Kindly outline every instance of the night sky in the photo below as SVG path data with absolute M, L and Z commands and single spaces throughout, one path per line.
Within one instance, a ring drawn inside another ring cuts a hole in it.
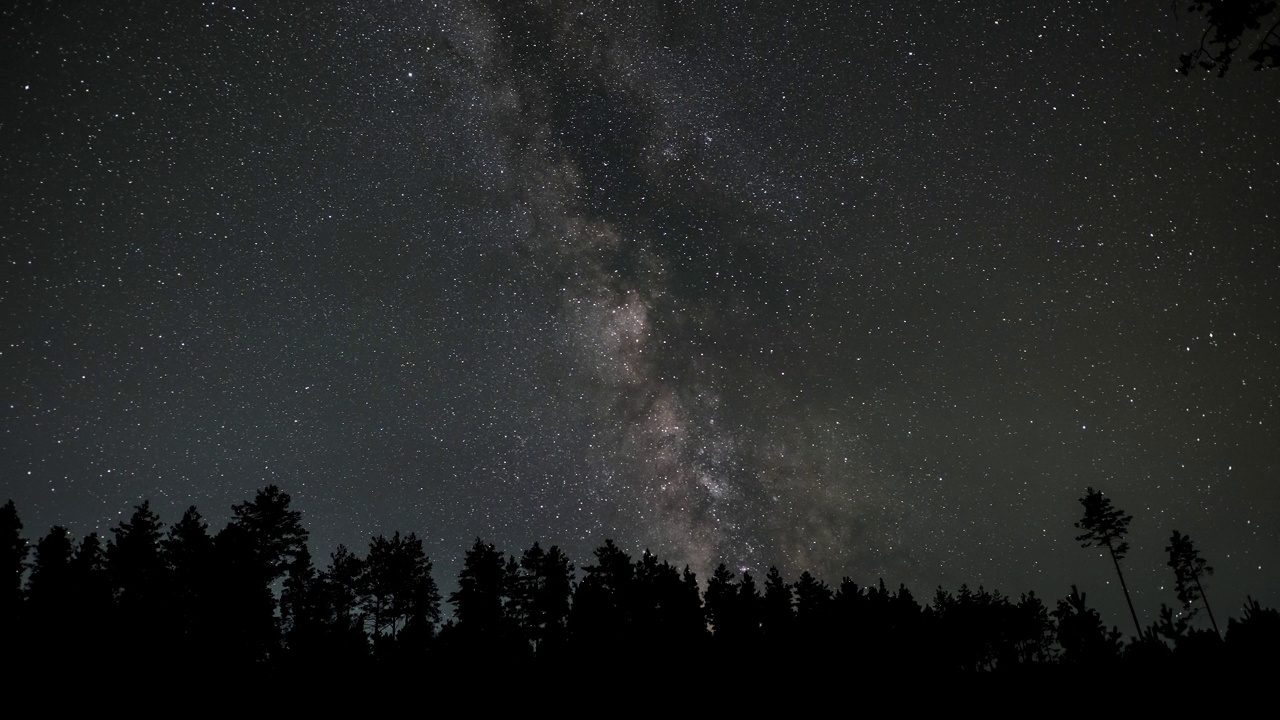
M 1160 2 L 823 3 L 631 2 L 21 2 L 0 12 L 0 500 L 12 496 L 32 541 L 55 523 L 103 534 L 146 498 L 168 523 L 194 503 L 217 529 L 256 488 L 275 483 L 294 496 L 320 563 L 339 542 L 363 552 L 371 534 L 417 531 L 446 591 L 476 535 L 516 554 L 536 540 L 561 545 L 580 566 L 607 537 L 634 555 L 646 548 L 704 574 L 715 565 L 907 585 L 926 601 L 939 584 L 1062 597 L 1077 582 L 1110 624 L 1129 625 L 1111 561 L 1073 541 L 1086 486 L 1098 487 L 1133 516 L 1126 576 L 1144 623 L 1176 599 L 1164 547 L 1173 528 L 1189 534 L 1217 573 L 1206 588 L 1220 615 L 1237 615 L 1246 595 L 1280 604 L 1280 72 L 1255 72 L 1241 59 L 1226 77 L 1176 74 L 1179 54 L 1195 47 L 1203 25 Z

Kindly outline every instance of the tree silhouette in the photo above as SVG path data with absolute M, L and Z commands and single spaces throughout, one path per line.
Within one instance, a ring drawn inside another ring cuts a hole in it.
M 273 484 L 257 491 L 253 501 L 233 505 L 234 523 L 243 529 L 263 577 L 264 582 L 271 583 L 283 576 L 292 562 L 296 560 L 309 536 L 308 531 L 301 525 L 301 512 L 289 508 L 292 497 Z
M 74 600 L 77 588 L 73 585 L 72 565 L 73 545 L 67 530 L 61 526 L 53 526 L 48 533 L 37 541 L 27 588 L 29 610 L 30 636 L 34 641 L 31 647 L 40 663 L 46 663 L 74 648 L 73 634 L 79 624 L 74 612 Z
M 114 610 L 111 581 L 104 547 L 98 533 L 90 533 L 81 540 L 71 561 L 70 568 L 71 575 L 70 582 L 74 595 L 71 604 L 71 616 L 67 620 L 69 631 L 74 636 L 72 647 L 89 653 L 111 641 L 107 634 Z
M 536 541 L 520 558 L 511 590 L 515 616 L 522 634 L 536 652 L 548 649 L 548 645 L 559 645 L 566 637 L 572 592 L 573 565 L 556 545 L 545 551 Z
M 111 607 L 111 592 L 100 542 L 96 534 L 88 535 L 75 550 L 70 535 L 62 526 L 54 526 L 36 545 L 27 589 L 29 609 L 30 635 L 35 641 L 30 648 L 41 661 L 51 661 L 101 646 L 102 634 L 109 625 L 109 614 Z
M 113 539 L 108 542 L 106 554 L 118 604 L 126 615 L 136 620 L 154 616 L 166 585 L 166 566 L 161 552 L 162 524 L 159 518 L 150 508 L 149 501 L 144 501 L 127 520 L 112 529 Z
M 804 571 L 794 586 L 796 601 L 796 610 L 797 620 L 802 624 L 816 625 L 825 622 L 834 595 L 826 583 L 816 578 L 808 571 Z
M 1169 544 L 1165 549 L 1169 554 L 1168 566 L 1173 569 L 1175 576 L 1175 588 L 1178 599 L 1182 602 L 1184 610 L 1189 611 L 1189 617 L 1194 616 L 1193 604 L 1198 600 L 1202 601 L 1215 632 L 1221 637 L 1221 633 L 1218 628 L 1204 591 L 1201 578 L 1205 575 L 1212 575 L 1214 571 L 1200 555 L 1189 536 L 1183 535 L 1174 529 Z
M 399 633 L 411 623 L 417 623 L 419 630 L 429 636 L 440 619 L 440 595 L 431 573 L 431 564 L 425 554 L 421 540 L 412 532 L 403 538 L 397 530 L 390 539 L 380 535 L 373 538 L 365 563 L 364 597 L 362 604 L 372 621 L 372 634 L 376 644 L 384 638 L 394 641 Z
M 1173 643 L 1174 647 L 1171 652 L 1167 652 L 1161 657 L 1157 654 L 1156 659 L 1168 665 L 1171 660 L 1180 660 L 1203 664 L 1217 659 L 1220 655 L 1224 641 L 1216 630 L 1197 630 L 1190 627 L 1189 616 L 1174 618 L 1174 610 L 1162 602 L 1158 620 L 1147 633 L 1152 639 L 1161 638 Z M 1167 650 L 1167 646 L 1161 640 L 1161 644 Z
M 177 589 L 175 594 L 182 595 L 194 592 L 194 587 L 200 574 L 207 572 L 207 565 L 213 545 L 213 540 L 208 531 L 208 525 L 194 506 L 190 506 L 184 513 L 179 522 L 171 526 L 167 535 L 161 543 L 165 560 L 173 577 L 173 584 Z
M 66 607 L 73 592 L 70 582 L 73 545 L 67 530 L 61 526 L 53 526 L 48 533 L 37 542 L 27 589 L 28 600 L 47 622 L 60 623 L 65 620 Z
M 1079 592 L 1076 586 L 1072 584 L 1071 593 L 1067 598 L 1059 600 L 1056 609 L 1051 613 L 1058 623 L 1057 639 L 1064 652 L 1063 661 L 1068 664 L 1097 667 L 1113 661 L 1118 657 L 1120 650 L 1120 632 L 1115 629 L 1107 631 L 1098 612 L 1087 606 L 1085 593 Z
M 1188 13 L 1204 15 L 1206 24 L 1197 48 L 1180 56 L 1180 72 L 1186 76 L 1194 68 L 1209 70 L 1217 68 L 1219 77 L 1224 76 L 1229 69 L 1235 53 L 1244 41 L 1245 35 L 1257 35 L 1255 50 L 1249 56 L 1256 70 L 1271 67 L 1280 67 L 1280 17 L 1273 16 L 1278 4 L 1274 0 L 1173 0 L 1175 6 L 1185 1 Z
M 267 680 L 355 670 L 357 679 L 402 678 L 449 661 L 459 668 L 495 667 L 538 672 L 586 661 L 594 671 L 619 672 L 720 670 L 742 677 L 761 669 L 774 679 L 811 677 L 837 664 L 845 676 L 869 677 L 888 672 L 919 677 L 949 673 L 1084 679 L 1083 673 L 1159 673 L 1162 678 L 1226 668 L 1238 673 L 1271 666 L 1280 638 L 1280 614 L 1251 600 L 1241 620 L 1229 618 L 1225 633 L 1190 627 L 1189 618 L 1162 604 L 1157 621 L 1124 645 L 1119 630 L 1109 629 L 1075 586 L 1051 613 L 1033 592 L 1014 600 L 998 591 L 962 585 L 954 595 L 939 588 L 932 605 L 921 608 L 904 584 L 892 593 L 883 580 L 863 588 L 846 576 L 835 591 L 807 571 L 791 586 L 771 567 L 759 592 L 752 574 L 720 564 L 709 579 L 705 600 L 689 567 L 682 573 L 647 550 L 635 562 L 610 540 L 596 550 L 580 584 L 573 585 L 573 566 L 559 548 L 535 544 L 516 559 L 477 539 L 466 556 L 456 592 L 450 595 L 457 617 L 438 632 L 440 595 L 421 542 L 414 533 L 373 536 L 366 559 L 338 546 L 323 573 L 313 566 L 306 542 L 275 543 L 242 513 L 213 538 L 194 506 L 166 534 L 146 501 L 115 529 L 107 549 L 95 533 L 75 544 L 66 528 L 56 525 L 36 543 L 30 568 L 23 568 L 26 547 L 12 502 L 0 508 L 0 531 L 16 576 L 31 570 L 0 638 L 10 657 L 27 658 L 34 671 L 109 648 L 119 668 L 133 668 L 162 656 L 170 667 L 197 678 L 232 671 Z M 1107 547 L 1116 566 L 1129 548 L 1124 539 L 1130 518 L 1089 487 L 1079 539 L 1086 546 Z M 1185 609 L 1204 599 L 1203 575 L 1212 572 L 1189 538 L 1174 530 L 1167 549 Z M 288 559 L 277 614 L 269 577 L 272 557 Z M 284 493 L 263 491 L 273 505 L 289 517 Z
M 6 504 L 0 507 L 0 616 L 6 624 L 15 621 L 22 602 L 22 580 L 28 548 L 27 540 L 22 537 L 23 526 L 13 501 L 9 500 Z
M 175 638 L 188 650 L 193 650 L 215 640 L 207 636 L 208 616 L 218 610 L 210 604 L 212 566 L 214 543 L 208 532 L 208 527 L 195 507 L 191 505 L 184 513 L 179 522 L 171 526 L 167 535 L 161 544 L 169 576 L 168 614 L 172 621 Z
M 720 563 L 713 572 L 704 595 L 704 611 L 715 638 L 722 643 L 731 638 L 734 633 L 737 610 L 737 589 L 733 581 L 735 576 L 724 563 Z
M 104 614 L 110 608 L 112 601 L 111 585 L 105 551 L 98 533 L 91 533 L 82 539 L 71 561 L 72 580 L 83 604 L 94 608 L 95 612 Z
M 834 594 L 826 583 L 816 578 L 806 569 L 794 584 L 796 603 L 796 613 L 794 627 L 794 639 L 800 652 L 800 657 L 808 661 L 814 661 L 821 657 L 829 639 L 828 634 L 833 618 Z
M 349 551 L 344 545 L 339 545 L 330 556 L 330 566 L 318 574 L 312 564 L 309 551 L 300 555 L 290 567 L 281 592 L 281 619 L 291 665 L 325 669 L 337 663 L 357 664 L 367 657 L 369 649 L 364 617 L 359 610 L 359 601 L 363 594 L 364 574 L 364 561 Z
M 487 544 L 477 537 L 471 549 L 465 553 L 463 567 L 458 578 L 459 589 L 450 594 L 449 601 L 454 607 L 459 629 L 471 635 L 492 635 L 498 632 L 503 622 L 504 612 L 505 567 L 502 553 L 496 550 L 492 544 Z
M 795 615 L 792 588 L 782 577 L 777 568 L 771 566 L 766 575 L 764 593 L 761 606 L 761 617 L 762 631 L 766 640 L 777 645 L 790 636 Z
M 1053 658 L 1053 646 L 1054 628 L 1047 608 L 1033 591 L 1022 595 L 1016 607 L 1016 623 L 1014 635 L 1020 661 L 1025 664 L 1036 663 L 1047 663 Z
M 749 572 L 744 571 L 740 581 L 734 584 L 734 574 L 722 563 L 717 567 L 709 581 L 705 597 L 706 616 L 714 631 L 714 638 L 719 650 L 729 658 L 740 658 L 745 653 L 750 651 L 760 635 L 760 606 L 762 599 L 753 579 Z
M 316 636 L 323 633 L 326 616 L 323 607 L 323 596 L 319 588 L 321 579 L 312 562 L 309 548 L 305 548 L 290 566 L 283 582 L 279 604 L 283 637 L 287 649 L 296 651 L 305 649 L 314 651 L 313 646 Z
M 660 561 L 647 548 L 641 558 L 634 563 L 627 597 L 623 598 L 622 611 L 627 626 L 625 630 L 631 644 L 629 661 L 660 662 L 662 658 L 686 658 L 693 652 L 702 650 L 701 643 L 705 636 L 707 624 L 695 578 L 686 566 L 683 574 L 666 561 Z
M 740 633 L 743 645 L 753 645 L 759 638 L 761 630 L 760 612 L 763 599 L 750 572 L 744 570 L 737 587 L 736 608 L 736 616 L 737 632 Z
M 583 567 L 584 575 L 576 590 L 570 616 L 570 631 L 575 643 L 592 651 L 612 654 L 616 657 L 632 646 L 633 588 L 635 572 L 629 556 L 608 538 L 604 545 L 594 550 L 595 563 Z
M 1047 610 L 1034 595 L 1024 596 L 1016 605 L 999 591 L 989 591 L 980 585 L 975 592 L 963 583 L 954 597 L 939 587 L 932 606 L 940 640 L 939 649 L 945 658 L 945 665 L 971 671 L 986 671 L 1046 660 L 1052 640 L 1052 626 L 1049 622 Z
M 329 567 L 322 575 L 323 590 L 326 594 L 326 602 L 335 623 L 347 626 L 355 626 L 363 624 L 360 612 L 361 599 L 364 594 L 365 561 L 340 544 L 331 554 Z
M 1109 552 L 1122 587 L 1138 636 L 1142 636 L 1142 629 L 1128 591 L 1119 563 L 1129 549 L 1128 543 L 1123 540 L 1128 531 L 1128 526 L 1132 519 L 1132 515 L 1125 515 L 1122 510 L 1113 508 L 1109 498 L 1105 498 L 1101 492 L 1088 486 L 1085 497 L 1078 499 L 1084 508 L 1084 515 L 1081 520 L 1075 523 L 1075 527 L 1086 531 L 1075 538 L 1086 548 L 1093 546 L 1105 547 Z
M 210 661 L 239 666 L 264 663 L 279 646 L 279 628 L 275 612 L 275 599 L 269 584 L 270 577 L 263 561 L 261 541 L 245 525 L 232 521 L 214 537 L 214 547 L 209 586 L 211 593 L 209 603 L 218 610 L 209 615 L 207 633 L 217 641 Z
M 125 662 L 144 662 L 149 650 L 147 646 L 161 642 L 171 630 L 164 621 L 166 612 L 167 570 L 161 551 L 162 524 L 159 518 L 150 508 L 149 500 L 136 507 L 130 517 L 111 530 L 113 536 L 106 548 L 107 565 L 114 593 L 117 622 L 114 631 L 117 635 L 116 642 L 123 644 L 121 651 Z
M 1280 611 L 1274 608 L 1265 608 L 1256 600 L 1248 596 L 1240 619 L 1230 618 L 1225 640 L 1228 647 L 1233 649 L 1244 666 L 1256 669 L 1274 667 L 1276 647 L 1280 644 Z

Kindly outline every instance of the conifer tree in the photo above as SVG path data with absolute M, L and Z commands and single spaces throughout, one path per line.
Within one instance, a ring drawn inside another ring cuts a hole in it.
M 722 643 L 734 634 L 734 618 L 736 611 L 737 589 L 733 581 L 735 576 L 724 563 L 720 563 L 713 572 L 704 595 L 704 607 L 708 624 L 712 629 L 714 637 Z
M 94 608 L 94 612 L 106 613 L 109 609 L 112 601 L 111 584 L 104 547 L 97 533 L 91 533 L 82 539 L 71 561 L 72 581 L 84 605 Z
M 324 623 L 326 614 L 323 608 L 323 594 L 319 588 L 321 581 L 312 561 L 309 549 L 304 546 L 303 550 L 289 567 L 282 586 L 280 601 L 281 630 L 286 648 L 291 651 L 311 650 L 317 642 L 317 636 L 323 634 Z
M 1124 539 L 1133 516 L 1124 514 L 1122 510 L 1112 507 L 1110 499 L 1103 496 L 1101 492 L 1088 487 L 1085 496 L 1078 501 L 1083 505 L 1085 513 L 1081 520 L 1075 523 L 1075 527 L 1086 531 L 1075 538 L 1086 548 L 1093 546 L 1104 547 L 1108 550 L 1121 584 L 1138 636 L 1142 637 L 1142 629 L 1118 562 L 1128 553 L 1129 545 Z
M 161 545 L 170 580 L 167 614 L 173 624 L 173 634 L 178 642 L 189 650 L 194 650 L 212 640 L 207 633 L 209 615 L 217 610 L 210 602 L 214 542 L 202 517 L 194 506 L 190 506 L 179 521 L 171 526 Z
M 113 538 L 108 544 L 106 554 L 117 601 L 128 620 L 140 622 L 146 618 L 154 618 L 162 601 L 166 583 L 166 566 L 161 552 L 162 524 L 159 518 L 150 508 L 149 501 L 144 501 L 127 520 L 112 528 Z
M 495 634 L 501 629 L 504 617 L 505 566 L 503 556 L 492 544 L 487 544 L 477 537 L 471 549 L 466 552 L 463 566 L 458 579 L 459 589 L 450 594 L 449 601 L 454 607 L 459 629 L 469 634 Z
M 505 661 L 531 653 L 533 649 L 530 643 L 523 639 L 516 623 L 506 612 L 510 606 L 508 593 L 511 588 L 504 553 L 477 537 L 472 548 L 465 553 L 462 568 L 458 576 L 458 589 L 450 594 L 449 601 L 453 606 L 455 622 L 441 630 L 441 645 L 448 652 L 461 653 L 465 662 L 480 661 L 492 662 L 497 659 Z
M 1070 595 L 1065 599 L 1059 600 L 1056 608 L 1051 614 L 1057 621 L 1057 640 L 1063 651 L 1063 662 L 1096 668 L 1119 658 L 1121 633 L 1117 629 L 1107 630 L 1097 611 L 1086 604 L 1086 594 L 1079 592 L 1076 586 L 1072 585 Z
M 744 570 L 737 587 L 736 606 L 737 621 L 739 625 L 738 631 L 746 644 L 754 643 L 759 637 L 761 624 L 760 613 L 762 598 L 753 578 L 749 571 Z
M 17 616 L 22 602 L 22 581 L 28 549 L 28 542 L 22 535 L 23 525 L 18 515 L 14 502 L 10 500 L 0 508 L 0 622 L 8 622 Z
M 1019 655 L 1019 661 L 1024 664 L 1048 662 L 1053 656 L 1053 640 L 1054 630 L 1047 607 L 1033 591 L 1022 595 L 1016 606 L 1016 622 L 1014 634 Z
M 373 538 L 365 563 L 364 600 L 362 604 L 372 621 L 372 633 L 376 643 L 383 636 L 392 640 L 412 621 L 416 621 L 421 631 L 429 634 L 439 620 L 439 593 L 431 573 L 431 564 L 425 554 L 421 540 L 412 532 L 403 537 L 396 531 L 390 539 L 380 535 Z
M 342 544 L 331 553 L 329 568 L 319 573 L 313 565 L 308 551 L 302 552 L 290 567 L 281 592 L 281 615 L 284 637 L 292 664 L 324 669 L 336 663 L 356 664 L 366 658 L 370 649 L 365 629 L 365 618 L 360 611 L 359 604 L 365 592 L 365 576 L 363 559 L 353 554 Z M 407 624 L 400 632 L 401 637 L 408 633 Z
M 28 601 L 45 622 L 62 623 L 73 593 L 71 565 L 73 553 L 73 545 L 67 530 L 61 526 L 53 526 L 48 533 L 37 542 L 27 589 Z
M 783 578 L 776 567 L 770 567 L 766 575 L 761 614 L 762 630 L 766 637 L 778 641 L 790 634 L 794 618 L 794 608 L 792 588 Z
M 74 593 L 68 626 L 75 639 L 73 646 L 83 651 L 91 652 L 109 643 L 108 633 L 114 609 L 113 605 L 112 588 L 104 547 L 97 533 L 90 533 L 81 540 L 70 563 L 71 578 L 70 583 Z
M 565 636 L 572 594 L 573 565 L 556 545 L 544 551 L 536 541 L 520 558 L 511 591 L 513 608 L 512 616 L 517 622 L 523 636 L 535 652 L 546 648 L 548 642 L 555 644 L 562 642 Z
M 275 613 L 276 605 L 263 560 L 261 544 L 245 526 L 233 521 L 224 527 L 214 538 L 209 602 L 217 610 L 208 616 L 207 631 L 215 643 L 210 660 L 231 665 L 246 665 L 264 662 L 279 646 L 279 627 Z
M 678 620 L 676 625 L 680 634 L 689 637 L 691 642 L 696 642 L 705 636 L 706 630 L 703 612 L 703 603 L 700 588 L 695 574 L 686 564 L 681 573 L 680 584 L 678 592 L 673 588 L 672 597 L 672 604 L 675 610 L 674 617 Z
M 1169 554 L 1168 566 L 1174 570 L 1176 584 L 1175 588 L 1178 598 L 1184 609 L 1189 611 L 1189 617 L 1194 615 L 1193 605 L 1197 600 L 1202 601 L 1215 632 L 1222 637 L 1205 594 L 1201 578 L 1206 575 L 1212 575 L 1214 571 L 1199 554 L 1190 537 L 1173 530 L 1170 543 L 1165 549 Z
M 362 625 L 361 600 L 365 593 L 365 561 L 353 553 L 341 543 L 331 554 L 329 567 L 322 575 L 323 588 L 327 597 L 326 601 L 332 612 L 335 622 L 348 626 Z
M 71 565 L 73 554 L 73 545 L 67 530 L 61 526 L 55 526 L 36 543 L 27 590 L 28 618 L 30 622 L 30 637 L 35 641 L 31 648 L 39 662 L 44 663 L 75 648 L 74 633 L 79 624 L 74 613 L 74 603 L 76 596 Z
M 632 629 L 632 604 L 634 577 L 634 568 L 629 556 L 610 539 L 602 546 L 594 550 L 595 564 L 584 566 L 584 575 L 575 592 L 570 618 L 571 632 L 578 643 L 615 652 L 630 645 L 629 633 Z
M 819 625 L 825 621 L 828 609 L 833 598 L 833 593 L 825 583 L 817 579 L 805 570 L 795 585 L 797 619 L 803 624 L 812 626 Z
M 257 491 L 253 501 L 233 505 L 234 523 L 242 529 L 257 563 L 263 582 L 270 583 L 282 577 L 287 571 L 289 565 L 297 559 L 310 534 L 301 524 L 300 511 L 290 509 L 291 497 L 274 485 L 269 485 Z

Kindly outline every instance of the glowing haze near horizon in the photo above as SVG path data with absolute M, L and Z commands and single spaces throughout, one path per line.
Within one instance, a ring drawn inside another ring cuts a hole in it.
M 1176 56 L 1199 36 L 1192 18 L 1173 19 L 1163 4 L 810 3 L 751 11 L 729 2 L 556 2 L 140 3 L 109 9 L 55 1 L 5 10 L 0 138 L 3 268 L 0 287 L 0 497 L 13 497 L 32 541 L 54 524 L 103 533 L 146 497 L 169 523 L 193 503 L 219 528 L 233 504 L 270 482 L 292 493 L 321 559 L 339 542 L 363 550 L 371 534 L 416 530 L 447 587 L 474 536 L 515 554 L 536 540 L 563 545 L 581 565 L 606 537 L 705 572 L 722 559 L 735 567 L 909 585 L 921 599 L 961 583 L 1058 598 L 1077 582 L 1115 625 L 1128 626 L 1110 562 L 1074 542 L 1079 496 L 1092 484 L 1134 516 L 1126 576 L 1144 620 L 1175 600 L 1162 548 L 1173 528 L 1190 534 L 1217 572 L 1207 592 L 1232 616 L 1246 595 L 1280 603 L 1277 372 L 1280 78 L 1239 65 L 1226 79 L 1175 75 Z

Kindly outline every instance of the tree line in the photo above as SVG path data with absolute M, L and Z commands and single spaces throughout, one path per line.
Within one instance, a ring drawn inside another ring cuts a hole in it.
M 270 485 L 234 507 L 230 522 L 214 534 L 194 506 L 168 529 L 145 501 L 103 541 L 95 532 L 75 542 L 65 527 L 54 526 L 30 547 L 13 501 L 0 508 L 0 560 L 5 578 L 0 597 L 5 647 L 36 665 L 106 652 L 121 668 L 169 657 L 177 668 L 237 668 L 268 672 L 341 667 L 374 671 L 426 667 L 557 667 L 586 663 L 623 667 L 696 665 L 785 673 L 811 667 L 962 674 L 1059 673 L 1103 668 L 1162 669 L 1192 665 L 1206 669 L 1266 667 L 1280 639 L 1280 613 L 1249 599 L 1240 618 L 1230 618 L 1225 633 L 1194 628 L 1188 623 L 1198 606 L 1208 609 L 1203 580 L 1212 571 L 1188 538 L 1175 531 L 1168 549 L 1181 611 L 1163 605 L 1158 620 L 1144 627 L 1129 602 L 1137 635 L 1129 638 L 1105 624 L 1078 589 L 1049 604 L 1030 591 L 1015 598 L 984 588 L 939 589 L 923 604 L 906 586 L 860 585 L 846 576 L 834 587 L 806 572 L 790 581 L 772 567 L 761 577 L 720 564 L 703 585 L 688 567 L 678 568 L 648 552 L 634 558 L 608 539 L 579 572 L 561 549 L 535 543 L 516 557 L 477 538 L 466 554 L 454 591 L 442 598 L 421 540 L 413 533 L 374 536 L 362 554 L 340 545 L 319 568 L 309 553 L 308 534 L 288 494 Z M 1120 574 L 1129 517 L 1091 488 L 1082 499 L 1081 544 L 1106 548 Z

